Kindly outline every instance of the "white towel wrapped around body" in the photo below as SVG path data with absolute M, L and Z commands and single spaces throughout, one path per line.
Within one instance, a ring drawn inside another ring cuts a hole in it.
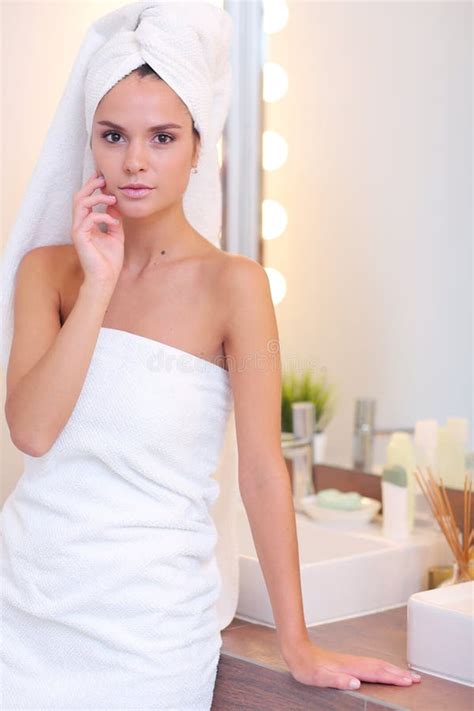
M 211 706 L 221 644 L 220 630 L 226 610 L 219 607 L 222 579 L 215 554 L 218 532 L 211 517 L 220 490 L 215 474 L 222 447 L 232 425 L 233 402 L 229 374 L 222 367 L 153 340 L 124 331 L 102 327 L 81 394 L 70 419 L 49 452 L 41 457 L 26 457 L 25 471 L 1 511 L 1 613 L 2 623 L 0 708 L 5 709 L 74 709 L 208 711 Z

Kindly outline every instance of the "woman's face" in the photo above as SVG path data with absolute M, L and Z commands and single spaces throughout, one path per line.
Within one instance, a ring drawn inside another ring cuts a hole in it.
M 188 185 L 192 166 L 197 164 L 199 143 L 192 129 L 192 119 L 185 104 L 166 83 L 152 76 L 139 77 L 133 74 L 120 81 L 102 98 L 95 112 L 92 128 L 91 147 L 96 169 L 104 175 L 106 182 L 101 191 L 117 196 L 116 208 L 125 216 L 142 217 L 164 209 L 180 201 Z M 146 196 L 139 199 L 126 196 L 121 187 L 134 182 L 142 183 L 153 188 Z

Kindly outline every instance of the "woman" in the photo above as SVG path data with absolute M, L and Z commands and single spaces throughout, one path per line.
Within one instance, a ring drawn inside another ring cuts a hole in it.
M 234 402 L 239 456 L 239 483 L 273 606 L 281 652 L 296 680 L 308 684 L 348 690 L 353 679 L 409 686 L 412 674 L 382 660 L 327 651 L 309 641 L 303 618 L 294 513 L 290 485 L 280 447 L 280 367 L 277 326 L 266 273 L 254 260 L 223 252 L 188 221 L 183 202 L 194 169 L 206 171 L 200 122 L 175 90 L 144 62 L 130 71 L 89 104 L 90 147 L 96 171 L 74 194 L 71 242 L 30 248 L 21 259 L 15 284 L 13 337 L 8 364 L 6 414 L 13 443 L 26 454 L 27 468 L 2 510 L 2 680 L 2 708 L 164 709 L 205 711 L 211 707 L 221 643 L 216 607 L 221 582 L 213 553 L 217 538 L 208 512 L 218 493 L 211 476 L 216 467 L 228 416 Z M 198 21 L 209 21 L 223 11 L 200 3 Z M 162 9 L 159 3 L 139 3 L 140 8 Z M 212 203 L 196 206 L 205 212 L 215 209 Z M 103 214 L 92 211 L 98 205 L 107 207 Z M 138 183 L 148 186 L 141 192 L 133 192 Z M 89 86 L 99 86 L 88 74 Z

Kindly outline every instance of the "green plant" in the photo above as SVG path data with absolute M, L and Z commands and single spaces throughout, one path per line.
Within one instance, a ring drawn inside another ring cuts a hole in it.
M 313 403 L 315 407 L 316 432 L 322 432 L 333 416 L 336 402 L 336 389 L 334 384 L 328 383 L 325 371 L 318 377 L 314 377 L 311 369 L 306 369 L 300 376 L 294 372 L 282 373 L 282 380 L 281 423 L 283 432 L 293 432 L 291 403 L 295 402 L 308 401 Z

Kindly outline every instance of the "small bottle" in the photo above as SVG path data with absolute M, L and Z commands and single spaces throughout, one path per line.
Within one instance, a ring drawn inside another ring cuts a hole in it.
M 383 519 L 382 527 L 384 536 L 391 539 L 402 540 L 407 538 L 411 535 L 411 530 L 409 522 L 409 510 L 408 479 L 406 471 L 402 466 L 396 464 L 391 466 L 386 466 L 383 470 L 381 478 L 382 495 Z
M 466 468 L 466 457 L 469 447 L 469 421 L 467 418 L 455 417 L 451 417 L 446 419 L 446 428 L 450 435 L 453 442 L 452 465 L 452 486 L 457 489 L 464 490 L 464 480 L 467 473 Z
M 414 440 L 417 466 L 428 467 L 433 471 L 436 467 L 436 450 L 437 444 L 438 422 L 434 419 L 418 420 L 415 425 L 415 436 Z
M 415 433 L 414 440 L 416 464 L 425 472 L 428 467 L 433 474 L 437 471 L 437 460 L 436 456 L 438 431 L 439 427 L 437 420 L 434 419 L 418 420 L 415 425 Z M 415 520 L 432 525 L 435 521 L 430 505 L 423 491 L 416 481 L 415 492 Z
M 438 431 L 437 450 L 437 471 L 439 479 L 443 481 L 444 487 L 463 490 L 464 486 L 465 466 L 465 459 L 467 448 L 467 444 L 464 439 L 456 430 L 455 426 L 448 419 L 448 424 L 444 427 L 440 427 Z
M 414 503 L 415 497 L 415 485 L 414 472 L 416 469 L 416 462 L 414 446 L 411 438 L 409 434 L 405 432 L 394 432 L 391 437 L 387 448 L 386 461 L 385 467 L 390 468 L 397 466 L 402 467 L 406 474 L 406 487 L 404 490 L 407 500 L 407 507 L 406 511 L 408 532 L 411 533 L 414 527 L 415 511 L 415 507 Z M 400 525 L 404 527 L 403 521 Z

